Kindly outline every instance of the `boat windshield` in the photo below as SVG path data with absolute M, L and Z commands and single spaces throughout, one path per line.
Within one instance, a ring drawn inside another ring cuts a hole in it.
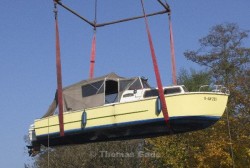
M 184 86 L 182 86 L 182 87 L 184 91 L 185 92 L 189 92 L 187 88 Z
M 151 88 L 147 81 L 147 79 L 143 78 L 141 78 L 142 84 L 144 89 L 145 88 Z
M 134 81 L 133 82 L 130 86 L 128 90 L 135 90 L 142 89 L 142 86 L 139 78 L 138 78 Z

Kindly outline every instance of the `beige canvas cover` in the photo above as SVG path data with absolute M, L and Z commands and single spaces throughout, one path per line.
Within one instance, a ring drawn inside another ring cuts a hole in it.
M 105 98 L 105 94 L 109 94 L 110 95 L 114 94 L 115 96 L 113 101 L 119 101 L 120 97 L 120 96 L 124 90 L 131 89 L 139 89 L 143 87 L 139 81 L 139 77 L 133 78 L 124 78 L 119 76 L 114 73 L 110 73 L 110 74 L 97 78 L 85 80 L 79 82 L 64 88 L 63 89 L 63 106 L 64 112 L 67 111 L 71 111 L 88 108 L 100 106 L 104 105 L 105 103 L 109 103 L 111 102 L 107 102 Z M 56 110 L 57 106 L 57 94 L 55 94 L 55 97 L 53 101 L 45 115 L 44 114 L 43 118 L 54 114 Z M 115 90 L 117 90 L 116 92 L 115 94 Z

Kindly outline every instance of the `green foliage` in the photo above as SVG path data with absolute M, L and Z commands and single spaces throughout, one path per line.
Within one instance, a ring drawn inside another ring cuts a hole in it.
M 49 148 L 43 147 L 42 152 L 34 158 L 34 163 L 29 167 L 43 168 L 47 167 L 60 168 L 72 168 L 95 167 L 138 167 L 143 163 L 141 161 L 143 157 L 138 154 L 144 150 L 143 145 L 145 140 L 130 140 L 128 141 L 116 141 L 106 142 L 92 143 L 79 145 L 59 146 L 61 147 Z
M 188 90 L 191 91 L 198 91 L 200 87 L 200 86 L 204 85 L 208 85 L 212 82 L 211 79 L 211 75 L 209 73 L 202 71 L 198 72 L 193 69 L 190 69 L 190 71 L 184 70 L 186 69 L 181 69 L 178 76 L 178 84 L 183 85 L 185 85 Z
M 250 48 L 243 47 L 243 41 L 247 39 L 249 31 L 245 31 L 240 29 L 237 24 L 229 23 L 227 24 L 222 24 L 212 27 L 208 35 L 204 37 L 199 40 L 200 44 L 200 48 L 195 51 L 186 51 L 184 54 L 187 59 L 192 61 L 198 64 L 206 67 L 211 75 L 215 83 L 221 84 L 225 85 L 229 89 L 231 93 L 228 105 L 230 113 L 236 115 L 242 116 L 243 115 L 249 117 L 250 111 L 249 105 L 250 103 L 250 89 L 249 84 L 250 74 Z
M 222 24 L 212 27 L 208 35 L 204 37 L 199 40 L 200 44 L 200 48 L 195 51 L 186 51 L 184 54 L 187 59 L 192 61 L 200 65 L 207 67 L 212 74 L 216 81 L 227 86 L 231 81 L 236 79 L 238 75 L 242 73 L 249 64 L 250 58 L 250 48 L 243 47 L 243 41 L 248 38 L 248 31 L 240 30 L 237 24 L 231 23 L 226 24 Z
M 164 163 L 161 165 L 165 167 L 178 168 L 182 168 L 205 167 L 232 167 L 232 161 L 230 155 L 230 144 L 229 138 L 227 132 L 227 126 L 225 120 L 221 120 L 212 127 L 207 129 L 194 132 L 187 133 L 149 139 L 146 140 L 146 143 L 150 144 L 148 148 L 159 153 L 160 153 L 161 157 L 156 159 L 160 159 L 159 163 Z M 216 131 L 218 130 L 224 130 L 222 131 Z

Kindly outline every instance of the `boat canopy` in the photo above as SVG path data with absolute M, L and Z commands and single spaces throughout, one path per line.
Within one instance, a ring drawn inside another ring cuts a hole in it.
M 121 77 L 114 73 L 111 73 L 104 76 L 96 78 L 81 81 L 67 87 L 63 88 L 63 110 L 64 112 L 68 111 L 72 111 L 89 108 L 96 107 L 112 103 L 119 102 L 121 97 L 122 93 L 127 90 L 136 90 L 146 88 L 150 88 L 150 86 L 145 78 L 141 77 L 127 78 Z M 55 97 L 47 112 L 42 118 L 50 116 L 54 114 L 56 110 L 57 106 L 57 91 Z

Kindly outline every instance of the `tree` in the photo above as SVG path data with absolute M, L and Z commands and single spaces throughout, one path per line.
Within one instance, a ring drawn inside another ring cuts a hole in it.
M 243 47 L 243 41 L 248 38 L 248 31 L 244 31 L 239 28 L 237 24 L 231 23 L 226 24 L 222 24 L 212 27 L 208 35 L 204 37 L 199 40 L 200 46 L 199 50 L 193 51 L 186 51 L 184 54 L 187 59 L 192 61 L 202 66 L 206 66 L 210 71 L 217 82 L 220 82 L 228 87 L 230 82 L 231 81 L 236 79 L 238 75 L 245 71 L 248 65 L 249 67 L 250 57 L 250 48 Z
M 231 23 L 226 24 L 220 24 L 212 27 L 208 35 L 204 37 L 199 40 L 200 48 L 195 51 L 186 51 L 184 54 L 187 59 L 207 68 L 214 79 L 216 83 L 222 84 L 229 88 L 231 93 L 230 98 L 228 103 L 230 112 L 239 115 L 248 116 L 249 118 L 250 112 L 250 106 L 249 108 L 250 100 L 249 73 L 250 69 L 250 49 L 243 46 L 244 42 L 248 37 L 249 31 L 245 31 L 240 29 L 237 24 Z
M 144 140 L 138 140 L 116 141 L 104 142 L 92 143 L 77 145 L 71 145 L 49 148 L 43 146 L 41 151 L 38 155 L 34 157 L 34 161 L 33 164 L 27 165 L 27 167 L 44 168 L 49 166 L 55 168 L 60 168 L 64 167 L 71 168 L 94 167 L 138 167 L 142 164 L 141 161 L 142 157 L 138 157 L 138 152 L 143 151 L 143 144 Z
M 213 126 L 204 130 L 167 137 L 162 137 L 146 140 L 146 144 L 148 144 L 148 149 L 161 153 L 161 157 L 154 160 L 149 160 L 148 163 L 158 163 L 162 166 L 175 167 L 232 167 L 234 163 L 234 167 L 247 167 L 250 163 L 250 139 L 249 135 L 250 131 L 250 60 L 250 48 L 243 47 L 243 41 L 248 38 L 248 31 L 242 31 L 236 24 L 231 23 L 227 24 L 222 24 L 212 27 L 208 35 L 200 39 L 200 48 L 194 51 L 186 51 L 184 54 L 186 58 L 206 68 L 208 76 L 197 76 L 197 74 L 202 74 L 202 72 L 197 73 L 191 71 L 191 74 L 184 70 L 179 77 L 179 81 L 182 81 L 191 91 L 197 89 L 202 82 L 198 80 L 211 77 L 211 81 L 216 84 L 223 84 L 231 91 L 227 109 L 230 115 L 228 119 L 227 113 L 224 113 L 222 119 Z M 230 128 L 232 140 L 232 144 L 228 133 L 228 124 L 230 124 Z M 234 158 L 229 148 L 232 145 Z
M 205 85 L 210 85 L 208 84 L 212 83 L 211 76 L 208 72 L 202 71 L 197 71 L 193 69 L 190 69 L 189 73 L 186 69 L 181 69 L 178 75 L 178 80 L 177 78 L 178 84 L 184 85 L 189 91 L 198 91 L 200 87 L 200 86 Z

